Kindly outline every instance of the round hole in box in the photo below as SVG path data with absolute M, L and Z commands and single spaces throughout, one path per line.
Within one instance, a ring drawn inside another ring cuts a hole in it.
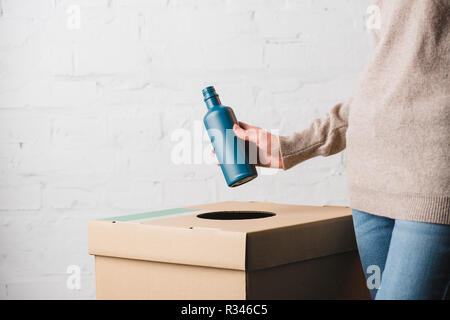
M 263 211 L 218 211 L 216 212 L 210 212 L 197 215 L 198 218 L 214 220 L 241 220 L 256 219 L 267 218 L 275 215 L 275 213 Z

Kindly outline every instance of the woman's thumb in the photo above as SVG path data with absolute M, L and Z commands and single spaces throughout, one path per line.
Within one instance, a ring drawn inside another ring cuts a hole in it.
M 249 141 L 249 137 L 246 131 L 236 124 L 234 124 L 233 129 L 234 132 L 237 137 L 243 140 Z

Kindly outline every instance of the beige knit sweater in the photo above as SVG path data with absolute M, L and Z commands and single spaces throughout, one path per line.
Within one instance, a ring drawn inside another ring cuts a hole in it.
M 450 224 L 450 0 L 379 0 L 374 2 L 381 10 L 381 28 L 375 31 L 375 51 L 371 61 L 364 71 L 352 98 L 346 102 L 335 106 L 325 117 L 316 120 L 306 129 L 288 136 L 280 136 L 280 143 L 283 166 L 285 170 L 303 161 L 316 156 L 329 156 L 347 148 L 347 170 L 350 204 L 352 208 L 391 218 L 443 224 Z

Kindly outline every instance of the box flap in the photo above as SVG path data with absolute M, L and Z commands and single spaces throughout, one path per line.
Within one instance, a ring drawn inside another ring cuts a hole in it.
M 225 221 L 207 222 L 210 226 L 220 227 L 224 230 L 234 230 L 247 231 L 246 254 L 246 270 L 253 270 L 262 269 L 276 266 L 325 256 L 350 251 L 357 249 L 350 208 L 335 206 L 308 206 L 292 205 L 263 202 L 224 202 L 220 203 L 190 207 L 204 210 L 221 211 L 244 211 L 248 210 L 253 211 L 273 212 L 277 215 L 268 218 L 242 221 Z M 193 217 L 187 217 L 176 220 L 181 224 L 185 223 Z M 197 223 L 204 223 L 204 221 L 197 221 Z
M 89 226 L 89 253 L 98 255 L 113 256 L 126 258 L 244 270 L 255 270 L 355 250 L 356 246 L 350 209 L 345 207 L 323 207 L 290 205 L 265 202 L 223 202 L 218 203 L 186 207 L 187 212 L 178 212 L 170 217 L 163 216 L 158 219 L 144 219 L 137 222 L 123 218 L 116 221 L 90 221 Z M 235 220 L 223 218 L 223 214 L 217 214 L 218 219 L 206 219 L 197 217 L 201 213 L 222 212 L 243 213 L 247 211 L 266 212 L 276 214 L 264 218 Z
M 245 270 L 245 233 L 237 232 L 224 232 L 218 229 L 179 227 L 160 226 L 137 223 L 106 221 L 89 221 L 88 232 L 89 253 L 97 255 L 115 257 L 173 263 L 225 268 L 241 270 Z
M 257 270 L 295 262 L 317 258 L 349 251 L 356 250 L 356 244 L 351 217 L 347 216 L 322 221 L 263 231 L 261 232 L 252 232 L 247 235 L 247 244 L 246 249 L 247 261 L 246 270 Z

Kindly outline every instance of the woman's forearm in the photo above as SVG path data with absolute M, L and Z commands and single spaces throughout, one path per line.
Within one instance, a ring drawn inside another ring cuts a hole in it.
M 283 169 L 287 170 L 299 163 L 316 156 L 328 156 L 339 152 L 345 149 L 346 143 L 345 137 L 348 124 L 348 112 L 351 98 L 344 103 L 337 104 L 329 111 L 325 117 L 314 120 L 308 128 L 302 131 L 296 132 L 289 136 L 279 136 L 280 147 Z

